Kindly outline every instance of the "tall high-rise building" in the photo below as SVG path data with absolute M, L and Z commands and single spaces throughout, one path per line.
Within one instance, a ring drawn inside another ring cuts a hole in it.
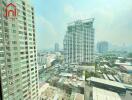
M 34 13 L 34 9 L 28 2 L 28 0 L 0 0 L 0 4 L 2 5 L 0 11 L 0 87 L 1 99 L 4 100 L 38 100 L 38 69 L 36 61 L 36 49 L 35 30 Z M 17 9 L 17 15 L 12 18 L 11 19 L 11 15 L 15 15 L 14 14 L 15 9 Z M 4 9 L 8 9 L 7 12 L 10 16 L 5 16 L 6 10 Z M 9 10 L 12 9 L 12 11 Z
M 89 19 L 85 20 L 79 20 L 68 24 L 67 30 L 66 34 L 64 38 L 64 51 L 65 63 L 72 63 L 76 64 L 87 63 L 93 63 L 94 61 L 94 32 L 93 23 L 94 19 Z
M 57 43 L 55 43 L 55 52 L 58 52 L 59 50 L 59 44 Z
M 98 42 L 97 45 L 97 49 L 98 53 L 106 53 L 108 50 L 108 42 L 106 41 L 100 41 L 102 42 Z

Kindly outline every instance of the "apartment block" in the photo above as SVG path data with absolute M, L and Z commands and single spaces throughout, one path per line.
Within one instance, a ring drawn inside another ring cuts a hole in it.
M 0 4 L 3 6 L 0 6 L 0 86 L 1 90 L 0 91 L 2 100 L 38 100 L 38 70 L 36 58 L 36 47 L 35 30 L 34 11 L 34 9 L 30 4 L 28 0 L 0 0 Z M 12 7 L 16 6 L 17 14 L 13 19 L 11 16 L 5 16 L 5 11 L 6 7 L 11 3 L 12 3 L 9 8 L 10 9 L 16 9 Z
M 64 45 L 64 51 L 65 63 L 80 64 L 85 63 L 93 63 L 94 61 L 94 30 L 93 25 L 94 19 L 87 19 L 85 20 L 78 20 L 74 22 L 68 24 L 66 35 L 65 35 L 63 43 Z

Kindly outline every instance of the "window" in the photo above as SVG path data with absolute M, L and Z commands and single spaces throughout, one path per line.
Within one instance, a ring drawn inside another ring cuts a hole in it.
M 0 57 L 4 57 L 4 53 L 0 53 Z
M 4 47 L 0 47 L 0 51 L 3 51 L 4 49 Z

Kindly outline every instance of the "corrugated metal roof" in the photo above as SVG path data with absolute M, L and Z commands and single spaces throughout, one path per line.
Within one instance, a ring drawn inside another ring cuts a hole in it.
M 94 77 L 89 78 L 86 80 L 90 81 L 94 81 L 100 83 L 109 85 L 121 88 L 124 88 L 125 89 L 124 85 L 121 83 L 113 81 L 103 79 Z

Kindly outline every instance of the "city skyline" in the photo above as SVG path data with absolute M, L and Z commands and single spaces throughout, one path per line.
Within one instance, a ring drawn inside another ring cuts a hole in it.
M 66 32 L 66 27 L 69 22 L 75 21 L 79 19 L 87 19 L 93 17 L 95 18 L 95 21 L 94 26 L 96 31 L 95 32 L 95 42 L 100 41 L 107 41 L 115 45 L 121 45 L 125 44 L 130 45 L 132 41 L 131 38 L 132 37 L 131 30 L 132 32 L 131 27 L 132 25 L 130 20 L 132 15 L 130 12 L 132 8 L 132 4 L 130 0 L 110 0 L 112 1 L 108 2 L 105 0 L 98 1 L 96 0 L 93 1 L 91 0 L 78 1 L 72 0 L 68 1 L 60 0 L 55 1 L 47 0 L 43 1 L 37 0 L 39 1 L 34 0 L 32 1 L 31 1 L 35 7 L 36 15 L 36 19 L 37 39 L 38 49 L 47 49 L 52 48 L 55 46 L 53 44 L 57 42 L 60 43 L 60 48 L 63 48 L 62 44 L 64 36 Z M 44 4 L 45 6 L 42 5 Z
M 111 0 L 108 4 L 107 0 L 55 0 L 57 1 L 45 0 L 0 0 L 0 9 L 0 57 L 0 100 L 131 100 L 132 96 L 132 48 L 131 19 L 132 15 L 130 11 L 132 10 L 132 3 L 128 0 Z

